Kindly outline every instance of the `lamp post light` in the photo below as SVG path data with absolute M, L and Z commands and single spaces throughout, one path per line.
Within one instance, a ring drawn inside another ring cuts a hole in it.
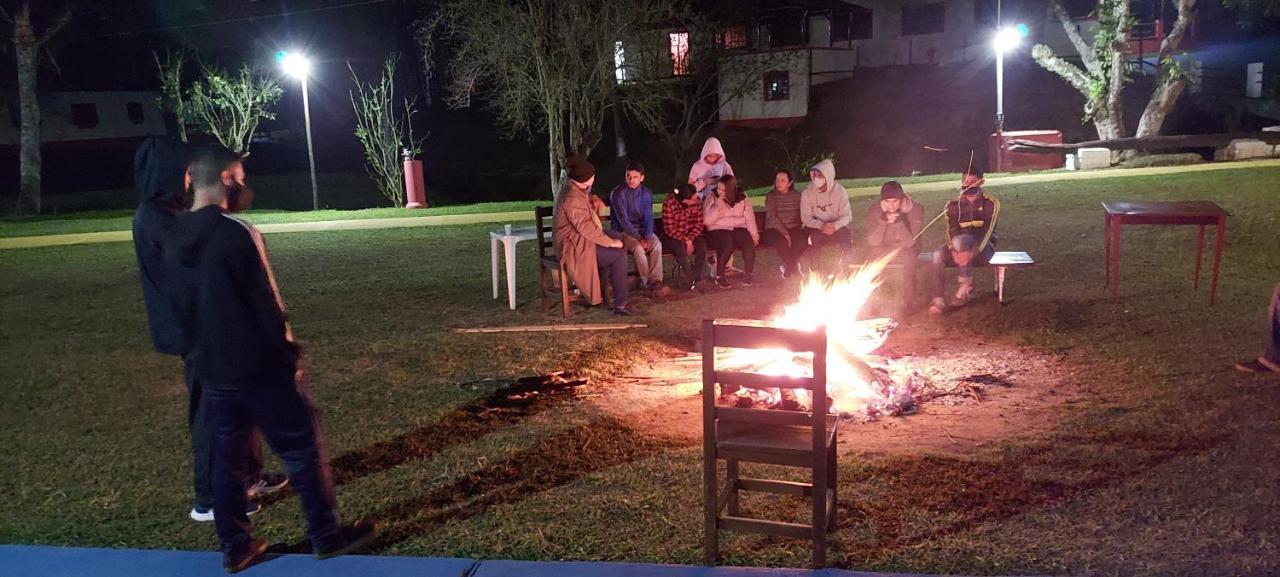
M 1018 46 L 1023 38 L 1028 35 L 1028 27 L 1024 24 L 1019 24 L 1013 27 L 998 27 L 993 40 L 993 48 L 996 54 L 996 111 L 995 126 L 997 141 L 997 147 L 996 172 L 1002 171 L 1004 156 L 1003 126 L 1004 122 L 1003 99 L 1004 73 L 1003 74 L 1004 54 Z
M 319 202 L 315 160 L 312 139 L 312 134 L 309 110 L 308 79 L 311 68 L 311 62 L 306 56 L 299 54 L 292 54 L 285 51 L 279 51 L 276 56 L 278 62 L 287 75 L 300 79 L 303 99 L 305 130 L 310 172 L 310 177 L 313 201 L 313 211 L 320 208 Z

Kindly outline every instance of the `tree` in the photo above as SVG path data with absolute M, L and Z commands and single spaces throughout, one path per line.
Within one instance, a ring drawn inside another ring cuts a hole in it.
M 185 52 L 181 50 L 167 51 L 163 59 L 158 53 L 153 52 L 153 58 L 155 62 L 159 79 L 161 83 L 161 95 L 158 99 L 158 104 L 162 110 L 167 110 L 173 113 L 179 132 L 180 137 L 183 142 L 188 142 L 187 126 L 191 123 L 191 111 L 183 84 L 183 77 L 187 56 Z
M 1108 140 L 1126 137 L 1121 94 L 1130 80 L 1127 62 L 1128 36 L 1136 20 L 1130 16 L 1128 0 L 1099 0 L 1096 12 L 1099 26 L 1091 47 L 1082 37 L 1060 0 L 1051 0 L 1052 9 L 1080 58 L 1081 65 L 1074 64 L 1055 54 L 1046 45 L 1038 44 L 1032 50 L 1033 57 L 1041 66 L 1059 75 L 1085 97 L 1085 118 L 1093 122 L 1100 140 Z M 1139 122 L 1136 136 L 1141 137 L 1159 134 L 1165 119 L 1186 87 L 1187 79 L 1174 55 L 1194 17 L 1196 0 L 1174 0 L 1178 17 L 1162 41 L 1156 57 L 1155 87 Z
M 349 93 L 356 114 L 357 126 L 355 134 L 364 149 L 367 162 L 366 169 L 383 194 L 397 206 L 403 206 L 405 201 L 405 190 L 401 181 L 403 169 L 401 163 L 402 151 L 414 156 L 421 152 L 420 141 L 413 138 L 411 122 L 416 111 L 413 102 L 406 97 L 399 112 L 395 108 L 394 76 L 399 58 L 399 54 L 392 54 L 385 60 L 380 80 L 376 83 L 363 83 L 351 68 L 352 77 L 357 89 Z
M 28 0 L 22 0 L 12 14 L 0 4 L 0 20 L 12 27 L 12 40 L 15 52 L 20 116 L 20 157 L 19 161 L 20 183 L 18 202 L 18 213 L 29 211 L 40 213 L 42 204 L 41 173 L 42 166 L 40 116 L 37 85 L 38 53 L 72 18 L 69 6 L 63 9 L 58 17 L 46 26 L 42 32 L 37 32 L 32 15 L 32 3 Z
M 655 0 L 446 0 L 426 25 L 418 28 L 418 40 L 424 47 L 439 40 L 451 46 L 454 55 L 448 66 L 450 107 L 466 107 L 480 94 L 510 135 L 546 133 L 549 175 L 553 195 L 560 181 L 567 154 L 586 155 L 600 142 L 606 112 L 617 96 L 620 105 L 629 110 L 654 105 L 655 99 L 629 100 L 637 95 L 614 92 L 616 84 L 615 50 L 618 44 L 659 29 L 673 11 L 672 3 Z
M 244 156 L 248 156 L 252 137 L 260 120 L 275 118 L 275 112 L 271 109 L 283 95 L 279 84 L 270 78 L 258 74 L 248 65 L 242 66 L 237 75 L 233 76 L 220 68 L 202 65 L 204 79 L 194 83 L 188 93 L 187 102 L 191 120 L 203 131 L 212 136 L 223 145 Z

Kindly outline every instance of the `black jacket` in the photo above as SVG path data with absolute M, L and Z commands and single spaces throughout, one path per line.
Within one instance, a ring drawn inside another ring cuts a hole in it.
M 135 184 L 141 198 L 133 220 L 133 240 L 138 261 L 144 300 L 154 347 L 158 352 L 174 355 L 184 355 L 188 343 L 166 299 L 170 283 L 163 263 L 162 244 L 167 233 L 185 209 L 184 178 L 188 163 L 188 154 L 184 144 L 174 139 L 159 137 L 149 137 L 141 145 L 134 157 Z
M 176 284 L 171 296 L 173 307 L 185 332 L 191 336 L 190 356 L 194 360 L 196 375 L 206 386 L 225 389 L 240 389 L 291 382 L 297 365 L 298 353 L 274 280 L 260 233 L 249 224 L 223 212 L 219 206 L 207 206 L 182 216 L 165 246 L 165 262 Z

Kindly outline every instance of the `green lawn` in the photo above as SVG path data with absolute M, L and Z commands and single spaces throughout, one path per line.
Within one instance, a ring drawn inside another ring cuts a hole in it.
M 1001 245 L 1030 251 L 1041 262 L 1033 271 L 1010 273 L 1012 301 L 1004 308 L 987 299 L 951 315 L 922 321 L 938 334 L 1038 350 L 1063 363 L 1086 396 L 1043 417 L 1041 426 L 966 457 L 868 452 L 840 461 L 842 526 L 833 539 L 832 562 L 854 569 L 958 573 L 1183 574 L 1276 574 L 1280 564 L 1280 379 L 1236 375 L 1230 364 L 1261 351 L 1265 305 L 1280 270 L 1275 231 L 1280 229 L 1280 167 L 992 187 L 1003 203 Z M 520 246 L 520 309 L 490 299 L 486 226 L 442 227 L 270 235 L 272 258 L 297 333 L 306 344 L 316 400 L 323 411 L 344 516 L 379 516 L 387 529 L 382 554 L 538 559 L 596 559 L 696 563 L 701 559 L 700 449 L 569 401 L 521 411 L 488 411 L 479 402 L 498 380 L 580 367 L 593 377 L 592 394 L 609 394 L 608 375 L 688 346 L 704 316 L 761 317 L 791 296 L 780 281 L 647 307 L 648 329 L 631 332 L 455 335 L 449 327 L 561 322 L 536 306 L 536 268 L 529 242 Z M 214 549 L 213 529 L 185 520 L 190 503 L 184 393 L 178 363 L 150 351 L 132 248 L 128 242 L 0 251 L 0 432 L 0 542 L 123 547 Z M 1113 303 L 1102 288 L 1102 200 L 1214 199 L 1232 213 L 1217 306 L 1190 286 L 1194 232 L 1187 227 L 1126 228 L 1123 298 Z M 805 565 L 809 551 L 803 543 L 741 536 L 723 542 L 729 564 Z M 303 532 L 295 498 L 286 498 L 253 519 L 264 537 L 295 542 Z M 931 217 L 950 193 L 919 194 Z M 612 320 L 595 311 L 575 317 L 575 323 Z M 769 252 L 759 270 L 777 263 Z M 795 509 L 785 501 L 766 507 Z

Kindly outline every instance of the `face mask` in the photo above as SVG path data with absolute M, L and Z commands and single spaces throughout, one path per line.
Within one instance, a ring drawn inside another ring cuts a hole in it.
M 253 202 L 255 194 L 252 188 L 238 182 L 234 182 L 229 185 L 224 185 L 226 192 L 228 204 L 228 211 L 232 213 L 237 213 L 245 211 L 249 209 Z

